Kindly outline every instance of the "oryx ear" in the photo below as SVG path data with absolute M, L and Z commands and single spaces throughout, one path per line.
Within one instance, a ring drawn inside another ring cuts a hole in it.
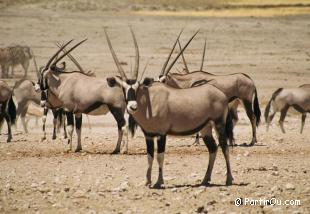
M 158 79 L 158 81 L 164 83 L 166 79 L 166 76 L 162 75 L 160 75 Z
M 154 81 L 154 78 L 150 78 L 146 77 L 143 81 L 143 85 L 147 87 L 151 85 Z
M 110 77 L 106 79 L 108 83 L 108 84 L 110 87 L 114 87 L 116 84 L 117 83 L 115 78 L 114 77 Z

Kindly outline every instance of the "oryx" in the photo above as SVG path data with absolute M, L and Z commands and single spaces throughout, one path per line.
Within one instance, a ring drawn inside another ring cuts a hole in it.
M 74 113 L 76 121 L 76 130 L 78 137 L 78 142 L 75 152 L 82 150 L 81 140 L 82 113 L 93 115 L 102 115 L 111 112 L 117 122 L 118 130 L 118 139 L 116 147 L 113 153 L 119 153 L 126 122 L 125 123 L 124 114 L 126 106 L 123 93 L 120 88 L 113 88 L 109 87 L 105 79 L 96 78 L 80 71 L 66 71 L 64 61 L 61 68 L 57 64 L 60 60 L 85 41 L 86 40 L 81 41 L 63 54 L 59 58 L 55 59 L 58 55 L 72 40 L 62 46 L 49 60 L 41 72 L 39 84 L 43 91 L 47 90 L 47 100 L 55 107 L 64 108 L 66 111 Z M 70 125 L 68 119 L 68 124 L 70 140 L 70 151 L 72 147 L 73 118 L 71 118 L 72 123 Z
M 8 127 L 8 135 L 7 142 L 11 142 L 12 139 L 11 124 L 15 124 L 16 114 L 16 107 L 12 97 L 12 90 L 8 85 L 7 83 L 1 80 L 0 81 L 0 128 L 2 124 L 4 119 L 6 120 Z
M 265 113 L 264 114 L 267 125 L 267 131 L 272 120 L 277 112 L 281 112 L 279 123 L 282 132 L 285 133 L 285 130 L 283 124 L 286 115 L 289 108 L 292 107 L 296 110 L 302 114 L 301 122 L 301 126 L 300 133 L 302 133 L 305 124 L 306 114 L 310 112 L 310 84 L 305 84 L 295 88 L 279 88 L 274 92 L 265 109 Z M 269 111 L 271 113 L 269 116 Z
M 178 88 L 188 88 L 192 87 L 196 85 L 207 83 L 212 85 L 216 87 L 222 91 L 229 98 L 229 102 L 234 101 L 237 97 L 241 100 L 245 108 L 247 116 L 250 120 L 252 128 L 252 139 L 250 145 L 254 145 L 257 141 L 256 134 L 256 127 L 259 125 L 261 113 L 258 100 L 257 94 L 257 90 L 253 80 L 247 75 L 243 73 L 237 73 L 225 75 L 217 75 L 203 71 L 202 72 L 206 45 L 205 41 L 203 56 L 201 65 L 200 70 L 186 73 L 186 74 L 169 73 L 169 70 L 165 70 L 165 66 L 168 62 L 173 51 L 175 47 L 176 43 L 175 43 L 167 60 L 161 72 L 159 80 L 173 87 Z M 189 71 L 186 64 L 184 71 Z M 235 112 L 236 112 L 236 109 L 230 109 Z M 183 57 L 184 65 L 186 63 Z M 236 107 L 239 105 L 235 105 Z
M 147 77 L 142 83 L 138 78 L 139 62 L 139 51 L 136 39 L 132 29 L 131 31 L 135 45 L 136 57 L 134 71 L 132 79 L 128 79 L 119 62 L 113 49 L 105 28 L 106 37 L 114 60 L 121 76 L 117 76 L 106 79 L 112 89 L 121 87 L 124 91 L 128 111 L 131 117 L 131 121 L 129 127 L 133 132 L 135 122 L 140 126 L 145 136 L 147 148 L 148 163 L 148 167 L 146 176 L 147 180 L 146 185 L 151 185 L 151 174 L 154 155 L 154 143 L 153 138 L 157 136 L 157 159 L 159 166 L 159 174 L 158 179 L 154 187 L 160 188 L 164 182 L 163 175 L 163 169 L 164 155 L 167 135 L 188 135 L 201 131 L 201 133 L 210 153 L 208 169 L 202 184 L 206 185 L 211 179 L 211 175 L 217 149 L 216 141 L 209 141 L 210 133 L 206 132 L 208 124 L 213 122 L 219 135 L 219 142 L 223 152 L 226 161 L 227 171 L 227 177 L 226 184 L 231 185 L 233 178 L 231 172 L 229 157 L 229 149 L 227 143 L 227 138 L 233 139 L 232 124 L 231 117 L 228 116 L 228 101 L 224 93 L 208 83 L 198 87 L 194 87 L 186 89 L 176 89 L 159 82 L 151 83 Z M 182 50 L 183 51 L 198 32 L 196 32 L 191 38 Z M 179 54 L 168 69 L 170 69 L 180 55 Z
M 28 130 L 26 120 L 25 121 L 28 108 L 31 102 L 35 103 L 36 105 L 40 105 L 41 103 L 41 91 L 35 91 L 34 87 L 35 85 L 36 84 L 32 81 L 27 79 L 21 79 L 16 82 L 13 88 L 13 92 L 15 100 L 16 100 L 17 108 L 17 120 L 19 116 L 20 116 L 23 128 L 25 133 L 28 133 Z M 53 117 L 53 134 L 52 139 L 56 139 L 56 131 L 62 123 L 62 119 L 63 111 L 62 109 L 52 109 Z M 45 140 L 46 138 L 46 131 L 45 129 L 47 113 L 48 113 L 47 107 L 44 111 L 42 119 L 43 124 L 42 129 L 43 127 L 43 136 L 41 140 Z M 66 126 L 64 122 L 64 138 L 67 138 L 66 130 Z
M 12 77 L 14 77 L 14 67 L 17 65 L 21 64 L 24 70 L 24 76 L 27 76 L 28 69 L 29 65 L 29 61 L 35 56 L 30 48 L 31 47 L 25 46 L 17 45 L 15 46 L 11 46 L 3 48 L 0 48 L 0 63 L 2 72 L 2 76 L 1 74 L 0 77 L 4 78 L 8 78 L 9 76 L 9 69 L 11 66 L 12 73 Z

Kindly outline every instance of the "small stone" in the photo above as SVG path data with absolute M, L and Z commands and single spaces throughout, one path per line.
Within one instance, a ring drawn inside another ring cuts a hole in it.
M 248 157 L 250 153 L 247 151 L 243 154 L 245 157 Z
M 289 183 L 288 182 L 285 186 L 285 189 L 288 190 L 294 190 L 295 188 L 293 184 Z
M 280 175 L 279 174 L 276 170 L 274 173 L 273 171 L 271 175 L 276 176 Z
M 177 192 L 177 188 L 173 188 L 172 187 L 171 192 Z
M 210 200 L 212 201 L 207 202 L 207 205 L 212 205 L 218 203 L 214 200 Z

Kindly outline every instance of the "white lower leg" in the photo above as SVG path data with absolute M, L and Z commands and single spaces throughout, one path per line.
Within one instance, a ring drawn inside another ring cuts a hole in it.
M 158 179 L 155 185 L 159 187 L 163 184 L 164 184 L 163 174 L 163 170 L 164 156 L 164 152 L 160 153 L 158 153 L 157 156 L 157 160 L 159 167 L 159 172 Z
M 151 185 L 151 177 L 152 171 L 153 157 L 149 154 L 147 154 L 148 163 L 148 167 L 146 176 L 147 182 L 146 180 L 146 185 Z

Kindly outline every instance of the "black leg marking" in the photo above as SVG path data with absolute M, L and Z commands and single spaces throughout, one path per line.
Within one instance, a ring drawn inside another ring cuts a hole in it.
M 76 127 L 76 131 L 78 138 L 77 148 L 76 148 L 75 152 L 78 152 L 82 150 L 81 141 L 81 136 L 82 120 L 82 114 L 78 115 L 75 115 Z
M 154 156 L 154 142 L 153 138 L 146 135 L 145 135 L 147 150 L 148 167 L 146 175 L 146 184 L 144 185 L 149 186 L 151 185 L 151 179 L 152 167 Z
M 112 106 L 108 106 L 109 109 L 111 113 L 115 119 L 117 123 L 119 136 L 118 137 L 117 143 L 115 148 L 112 154 L 116 154 L 120 153 L 121 144 L 123 136 L 123 132 L 122 128 L 126 125 L 126 122 L 124 116 L 124 110 L 120 108 L 116 108 Z

